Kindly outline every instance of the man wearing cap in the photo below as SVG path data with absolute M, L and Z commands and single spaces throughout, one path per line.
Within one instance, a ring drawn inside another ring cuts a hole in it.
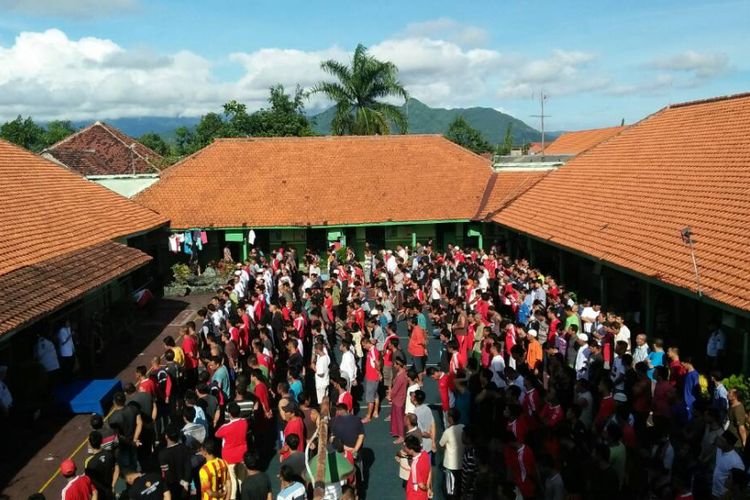
M 95 488 L 90 478 L 84 475 L 76 476 L 76 466 L 73 460 L 69 459 L 64 459 L 60 466 L 60 473 L 68 481 L 61 493 L 62 500 L 97 500 L 98 496 Z

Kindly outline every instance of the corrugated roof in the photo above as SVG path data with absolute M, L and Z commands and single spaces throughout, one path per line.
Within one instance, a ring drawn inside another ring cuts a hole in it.
M 616 135 L 627 127 L 621 126 L 619 127 L 613 127 L 576 131 L 564 133 L 551 143 L 545 146 L 544 152 L 548 155 L 577 155 Z
M 139 174 L 158 173 L 159 167 L 164 161 L 162 157 L 155 152 L 113 126 L 102 122 L 97 122 L 64 139 L 44 150 L 43 154 L 48 155 L 69 168 L 87 176 L 93 175 Z
M 13 270 L 0 276 L 0 290 L 3 290 L 3 298 L 0 302 L 0 336 L 24 327 L 80 298 L 87 293 L 147 263 L 152 258 L 136 249 L 113 242 L 103 242 Z
M 469 219 L 475 215 L 491 174 L 487 160 L 437 135 L 395 135 L 390 136 L 336 136 L 301 138 L 269 138 L 221 139 L 164 172 L 160 181 L 136 196 L 135 200 L 169 218 L 174 228 L 214 227 L 256 227 L 329 225 Z
M 692 228 L 704 295 L 742 310 L 750 310 L 750 132 L 750 94 L 667 107 L 577 157 L 558 170 L 551 173 L 492 219 L 503 225 L 694 292 L 696 285 L 689 249 L 681 240 L 681 230 L 688 225 Z
M 167 223 L 167 219 L 105 188 L 83 178 L 77 174 L 10 143 L 0 140 L 0 224 L 5 233 L 0 242 L 0 275 L 73 251 L 89 247 L 94 244 L 146 231 Z

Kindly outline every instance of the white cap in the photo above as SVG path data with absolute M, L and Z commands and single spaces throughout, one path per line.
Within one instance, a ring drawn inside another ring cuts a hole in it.
M 533 337 L 537 337 L 537 331 L 535 329 L 531 329 L 529 330 L 528 330 L 527 334 Z
M 587 334 L 583 333 L 577 333 L 576 338 L 577 336 L 577 339 L 581 340 L 584 342 L 588 342 L 589 339 Z

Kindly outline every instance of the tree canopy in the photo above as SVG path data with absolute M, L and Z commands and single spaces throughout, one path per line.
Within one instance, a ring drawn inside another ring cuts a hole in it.
M 269 102 L 270 106 L 249 114 L 245 104 L 233 100 L 224 104 L 221 113 L 210 112 L 204 115 L 193 131 L 183 126 L 175 131 L 175 148 L 178 155 L 190 154 L 210 144 L 215 139 L 221 137 L 241 137 L 250 136 L 261 137 L 284 136 L 308 136 L 315 135 L 304 112 L 304 102 L 306 95 L 299 85 L 292 96 L 280 84 L 270 88 Z
M 45 148 L 50 146 L 76 132 L 76 130 L 69 121 L 52 121 L 47 124 L 46 128 L 36 123 L 30 116 L 25 118 L 20 115 L 15 119 L 7 122 L 0 126 L 0 137 L 8 141 L 23 147 L 34 152 L 40 152 Z
M 163 157 L 168 157 L 171 153 L 171 149 L 169 145 L 158 133 L 150 132 L 142 135 L 138 138 L 138 142 L 149 148 Z
M 492 150 L 492 146 L 487 142 L 479 131 L 471 127 L 462 116 L 457 116 L 450 125 L 445 135 L 447 139 L 468 149 L 478 154 L 485 153 Z
M 321 82 L 313 88 L 312 93 L 320 93 L 335 102 L 336 113 L 332 123 L 332 132 L 337 135 L 384 135 L 391 133 L 391 126 L 395 125 L 402 134 L 407 132 L 407 119 L 398 106 L 382 101 L 388 98 L 408 99 L 408 93 L 398 79 L 398 69 L 393 63 L 381 61 L 368 54 L 367 48 L 360 44 L 355 49 L 350 67 L 332 59 L 321 63 L 321 68 L 337 80 L 332 82 Z

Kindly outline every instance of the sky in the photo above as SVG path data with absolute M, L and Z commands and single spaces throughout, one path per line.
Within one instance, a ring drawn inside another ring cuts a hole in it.
M 200 116 L 233 99 L 246 103 L 250 111 L 265 106 L 271 84 L 309 88 L 328 77 L 319 69 L 322 59 L 348 61 L 355 46 L 361 42 L 379 59 L 391 61 L 399 67 L 399 78 L 411 95 L 431 106 L 451 108 L 481 106 L 499 109 L 539 129 L 540 95 L 545 94 L 546 130 L 572 130 L 632 123 L 672 103 L 750 91 L 750 38 L 747 26 L 750 13 L 749 1 L 610 1 L 475 0 L 464 2 L 433 0 L 383 1 L 293 0 L 0 0 L 0 120 L 5 121 L 21 114 L 41 121 L 53 119 L 104 119 L 147 116 Z M 331 104 L 316 94 L 306 104 L 308 111 L 321 110 Z

